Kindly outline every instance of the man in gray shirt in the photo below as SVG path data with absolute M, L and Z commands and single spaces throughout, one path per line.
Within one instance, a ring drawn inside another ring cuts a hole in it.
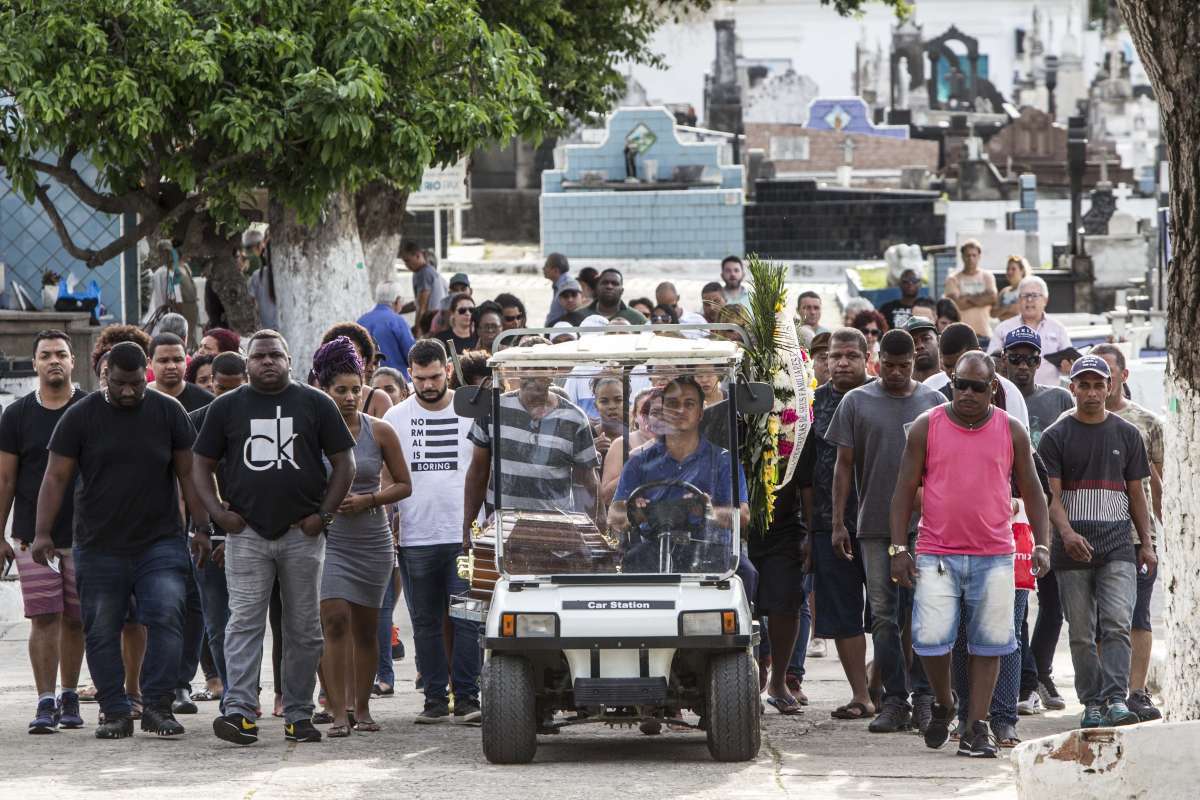
M 1048 386 L 1035 383 L 1036 373 L 1042 360 L 1041 355 L 1042 346 L 1040 334 L 1026 326 L 1021 326 L 1008 333 L 1004 339 L 1002 357 L 1008 378 L 1017 386 L 1025 400 L 1029 419 L 1029 430 L 1033 447 L 1037 448 L 1043 431 L 1051 425 L 1065 412 L 1074 409 L 1074 397 L 1066 390 L 1059 386 Z
M 915 714 L 917 726 L 923 731 L 930 717 L 933 698 L 918 659 L 912 659 L 913 708 L 909 706 L 909 672 L 900 633 L 911 611 L 911 592 L 892 582 L 889 540 L 889 511 L 905 446 L 907 428 L 920 414 L 945 402 L 941 393 L 912 379 L 916 351 L 911 335 L 902 330 L 889 331 L 880 342 L 880 378 L 845 394 L 825 434 L 826 441 L 839 447 L 833 481 L 832 544 L 835 549 L 850 539 L 843 514 L 853 481 L 859 497 L 857 537 L 866 573 L 868 598 L 873 616 L 872 633 L 875 655 L 884 683 L 884 705 L 869 729 L 873 732 L 893 732 L 906 729 Z M 910 523 L 910 552 L 915 540 L 916 516 Z
M 412 280 L 414 300 L 401 309 L 401 313 L 414 312 L 413 330 L 419 337 L 430 333 L 421 324 L 426 312 L 439 310 L 448 291 L 446 281 L 428 261 L 425 254 L 415 242 L 408 241 L 401 247 L 401 257 L 408 269 L 413 273 Z

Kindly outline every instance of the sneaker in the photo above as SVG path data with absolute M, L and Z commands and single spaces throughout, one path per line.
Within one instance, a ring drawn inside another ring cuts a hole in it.
M 183 726 L 175 719 L 171 710 L 164 707 L 158 708 L 150 706 L 145 706 L 140 724 L 142 731 L 152 733 L 161 737 L 165 737 L 182 735 L 185 731 Z
M 961 737 L 958 755 L 974 758 L 996 758 L 998 754 L 998 748 L 992 739 L 987 723 L 983 721 L 975 721 L 969 731 Z
M 884 701 L 882 709 L 878 715 L 869 725 L 869 731 L 875 733 L 892 733 L 910 728 L 911 714 L 907 703 L 897 698 L 889 698 Z
M 405 658 L 405 648 L 402 641 L 396 641 L 392 646 L 392 661 L 398 661 Z
M 453 714 L 452 722 L 455 724 L 479 724 L 481 720 L 482 714 L 479 704 L 475 701 L 465 698 L 460 702 L 456 703 Z
M 74 729 L 81 728 L 84 724 L 80 712 L 80 700 L 77 692 L 64 690 L 61 695 L 58 702 L 58 710 L 60 721 L 60 727 L 67 729 Z
M 290 742 L 309 743 L 321 742 L 322 736 L 309 719 L 302 719 L 292 723 L 285 723 L 284 728 L 285 736 L 285 740 Z
M 58 712 L 56 700 L 50 698 L 39 701 L 34 719 L 28 725 L 28 734 L 47 734 L 54 733 L 58 726 Z
M 1097 705 L 1088 705 L 1085 709 L 1081 717 L 1080 728 L 1084 729 L 1099 728 L 1104 726 L 1105 720 L 1103 709 Z
M 177 714 L 189 715 L 198 713 L 198 708 L 191 698 L 190 690 L 186 688 L 180 688 L 175 690 L 175 698 L 172 704 L 171 709 L 172 713 Z
M 1129 696 L 1126 703 L 1129 710 L 1136 714 L 1141 722 L 1157 720 L 1162 718 L 1161 712 L 1156 708 L 1148 691 L 1144 689 L 1143 690 L 1132 692 Z
M 949 729 L 956 716 L 956 703 L 946 706 L 933 702 L 929 710 L 930 718 L 923 732 L 925 744 L 930 748 L 937 749 L 944 745 L 949 737 Z
M 827 654 L 827 649 L 826 640 L 819 638 L 814 638 L 810 640 L 807 651 L 807 658 L 824 658 Z
M 1043 713 L 1043 708 L 1039 692 L 1031 690 L 1022 698 L 1017 702 L 1017 714 L 1023 716 L 1037 715 Z
M 1050 710 L 1062 710 L 1066 708 L 1066 701 L 1059 693 L 1052 679 L 1047 678 L 1039 683 L 1038 693 L 1045 709 Z
M 419 724 L 436 724 L 445 722 L 450 713 L 448 705 L 443 703 L 430 703 L 426 702 L 424 709 L 414 718 L 414 723 Z
M 133 733 L 133 719 L 129 716 L 119 716 L 106 719 L 98 725 L 95 731 L 95 737 L 99 739 L 118 739 L 131 737 Z
M 923 735 L 927 730 L 932 718 L 932 710 L 934 703 L 934 697 L 931 695 L 918 695 L 913 698 L 913 702 L 912 721 L 915 728 Z
M 1141 721 L 1136 713 L 1130 710 L 1122 699 L 1108 701 L 1104 717 L 1105 725 L 1113 727 L 1135 724 Z
M 213 732 L 218 738 L 231 743 L 242 745 L 248 745 L 258 741 L 258 727 L 255 721 L 237 713 L 233 713 L 215 718 L 213 722 Z

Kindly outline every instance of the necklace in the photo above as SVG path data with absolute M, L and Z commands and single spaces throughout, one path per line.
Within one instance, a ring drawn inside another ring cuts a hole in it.
M 988 411 L 983 418 L 973 423 L 966 421 L 955 411 L 951 408 L 955 421 L 960 424 L 971 430 L 975 430 L 987 422 L 991 418 L 993 411 L 991 407 L 989 407 Z

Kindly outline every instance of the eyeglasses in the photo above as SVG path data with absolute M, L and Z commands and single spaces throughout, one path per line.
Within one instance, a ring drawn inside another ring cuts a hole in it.
M 867 328 L 861 332 L 866 336 L 870 336 L 879 337 L 882 333 L 880 329 L 876 328 Z
M 909 277 L 907 278 L 901 278 L 899 283 L 906 284 L 920 284 L 920 279 L 915 277 Z
M 1038 293 L 1026 293 L 1018 295 L 1020 300 L 1034 300 L 1045 297 L 1045 295 Z
M 523 319 L 523 315 L 504 315 L 503 319 L 506 322 L 519 322 Z
M 991 386 L 989 382 L 979 381 L 956 377 L 953 384 L 956 391 L 970 391 L 976 394 L 989 394 Z
M 1041 356 L 1036 354 L 1027 355 L 1023 355 L 1016 353 L 1009 353 L 1005 356 L 1009 364 L 1014 366 L 1018 366 L 1025 364 L 1031 367 L 1037 367 L 1041 361 Z
M 663 315 L 656 315 L 651 317 L 651 321 L 654 323 L 670 323 L 671 319 L 669 316 Z
M 459 306 L 455 311 L 455 313 L 460 314 L 470 314 L 474 311 L 473 307 Z

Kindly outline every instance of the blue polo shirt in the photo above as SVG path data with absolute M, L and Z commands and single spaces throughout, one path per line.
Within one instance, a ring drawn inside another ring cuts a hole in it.
M 384 355 L 384 365 L 398 369 L 406 380 L 409 380 L 408 365 L 408 353 L 414 343 L 414 338 L 407 321 L 387 304 L 379 303 L 370 311 L 359 318 L 358 323 L 367 329 L 378 344 L 380 350 Z
M 735 505 L 731 500 L 731 458 L 728 450 L 717 447 L 702 437 L 696 450 L 681 462 L 677 461 L 669 454 L 664 440 L 660 439 L 652 444 L 633 453 L 622 470 L 614 500 L 623 502 L 641 485 L 660 480 L 682 480 L 709 494 L 715 507 L 730 507 Z M 739 462 L 738 467 L 738 503 L 747 502 L 745 478 Z M 663 496 L 670 489 L 660 488 L 651 492 L 647 499 L 655 500 Z

